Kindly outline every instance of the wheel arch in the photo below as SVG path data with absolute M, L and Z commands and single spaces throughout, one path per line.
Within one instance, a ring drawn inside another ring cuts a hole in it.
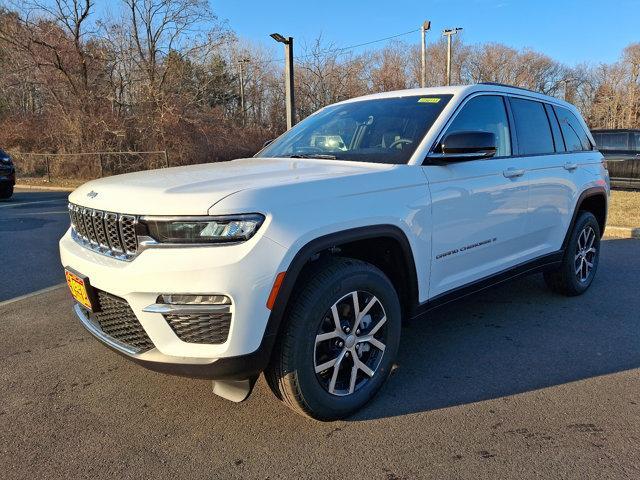
M 418 305 L 418 278 L 412 248 L 406 235 L 399 227 L 389 224 L 381 224 L 344 230 L 331 233 L 312 240 L 299 249 L 287 269 L 271 312 L 263 341 L 269 345 L 269 355 L 279 333 L 282 322 L 298 281 L 303 279 L 306 268 L 323 255 L 344 253 L 346 257 L 362 259 L 374 264 L 389 276 L 400 297 L 404 315 L 412 311 Z M 403 276 L 392 273 L 378 262 L 371 262 L 370 253 L 392 245 L 394 249 L 391 257 L 395 260 L 401 259 L 398 272 L 402 272 Z M 374 250 L 361 249 L 365 245 L 375 246 Z
M 567 230 L 562 246 L 562 250 L 565 250 L 572 232 L 579 213 L 582 211 L 588 211 L 594 214 L 600 227 L 600 233 L 602 237 L 606 226 L 607 212 L 607 194 L 604 187 L 591 187 L 582 192 L 577 201 L 574 210 L 571 221 Z

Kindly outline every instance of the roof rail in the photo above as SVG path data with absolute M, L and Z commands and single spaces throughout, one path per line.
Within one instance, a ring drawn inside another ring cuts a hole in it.
M 498 86 L 511 88 L 515 89 L 524 90 L 530 92 L 545 95 L 541 92 L 525 88 L 507 84 L 496 82 L 480 82 L 479 85 L 485 85 Z

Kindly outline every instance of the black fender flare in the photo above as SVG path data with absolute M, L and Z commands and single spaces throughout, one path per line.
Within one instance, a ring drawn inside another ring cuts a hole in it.
M 563 241 L 561 250 L 564 252 L 566 249 L 578 215 L 580 208 L 586 199 L 595 196 L 602 196 L 607 204 L 607 193 L 604 186 L 589 187 L 581 193 L 576 203 L 573 214 Z M 605 225 L 606 221 L 607 211 L 605 211 Z M 602 236 L 604 233 L 604 228 L 601 234 Z
M 409 301 L 412 309 L 418 302 L 418 278 L 412 248 L 406 235 L 399 227 L 389 224 L 379 224 L 334 232 L 312 240 L 299 249 L 289 265 L 279 290 L 265 330 L 262 342 L 259 348 L 269 359 L 282 324 L 290 298 L 300 275 L 303 269 L 314 256 L 335 246 L 356 241 L 379 238 L 389 238 L 396 241 L 400 244 L 405 261 L 409 268 L 407 274 L 409 278 Z

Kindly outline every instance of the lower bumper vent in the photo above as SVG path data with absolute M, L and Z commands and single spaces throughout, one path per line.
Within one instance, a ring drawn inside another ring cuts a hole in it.
M 142 353 L 154 348 L 154 344 L 148 336 L 127 301 L 119 297 L 112 295 L 98 289 L 97 294 L 100 306 L 100 311 L 91 316 L 94 321 L 102 331 L 106 335 Z
M 164 314 L 164 317 L 176 335 L 183 341 L 188 343 L 211 344 L 219 344 L 224 343 L 227 339 L 229 334 L 231 319 L 231 313 L 210 313 L 205 312 L 196 314 Z

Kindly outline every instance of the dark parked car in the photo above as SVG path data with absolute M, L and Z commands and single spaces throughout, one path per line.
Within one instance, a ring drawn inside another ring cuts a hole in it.
M 9 199 L 13 194 L 13 190 L 15 183 L 15 168 L 10 156 L 0 148 L 0 199 Z
M 612 186 L 622 188 L 629 188 L 640 189 L 640 129 L 613 129 L 609 130 L 591 130 L 598 148 L 604 156 L 607 161 Z

